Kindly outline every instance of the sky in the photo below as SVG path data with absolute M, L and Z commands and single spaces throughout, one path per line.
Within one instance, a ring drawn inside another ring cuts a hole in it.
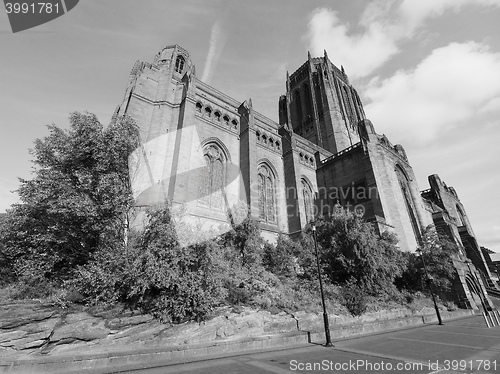
M 438 174 L 447 185 L 456 188 L 480 244 L 500 253 L 500 21 L 500 0 L 385 0 L 381 1 L 341 0 L 251 0 L 146 0 L 81 0 L 76 7 L 65 15 L 38 27 L 12 34 L 6 12 L 0 12 L 0 166 L 0 213 L 17 201 L 18 178 L 31 179 L 32 166 L 29 152 L 34 140 L 48 135 L 47 125 L 52 124 L 67 129 L 69 113 L 76 111 L 88 111 L 96 114 L 103 124 L 108 124 L 114 111 L 123 98 L 129 74 L 136 60 L 152 62 L 154 55 L 166 45 L 177 44 L 188 50 L 200 79 L 241 102 L 251 97 L 255 109 L 273 120 L 278 121 L 278 97 L 285 92 L 286 71 L 292 73 L 306 61 L 308 50 L 314 58 L 322 56 L 325 48 L 333 64 L 343 67 L 360 95 L 367 115 L 378 133 L 387 135 L 393 144 L 402 144 L 414 169 L 420 190 L 428 189 L 427 175 Z

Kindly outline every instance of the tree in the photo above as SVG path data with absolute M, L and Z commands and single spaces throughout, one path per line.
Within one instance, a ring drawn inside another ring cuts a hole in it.
M 321 256 L 324 272 L 332 283 L 341 285 L 354 280 L 354 283 L 366 292 L 373 294 L 379 294 L 384 291 L 388 292 L 393 286 L 394 279 L 401 274 L 404 268 L 404 261 L 403 256 L 396 245 L 397 241 L 395 235 L 385 232 L 378 236 L 374 231 L 373 226 L 354 213 L 339 207 L 332 216 L 316 221 L 318 243 L 321 248 Z
M 278 237 L 276 245 L 274 246 L 268 243 L 264 246 L 263 263 L 265 269 L 280 277 L 292 278 L 297 276 L 298 266 L 298 257 L 302 251 L 302 248 L 299 242 L 294 241 L 281 233 Z
M 258 221 L 247 213 L 245 218 L 239 224 L 233 224 L 231 230 L 221 236 L 220 242 L 221 246 L 226 247 L 232 259 L 228 259 L 238 265 L 250 269 L 262 268 L 262 258 L 264 246 L 264 241 L 261 236 L 260 225 Z
M 445 234 L 441 233 L 431 224 L 422 231 L 422 242 L 420 246 L 421 252 L 420 257 L 415 253 L 408 254 L 408 265 L 398 282 L 398 287 L 407 289 L 409 291 L 423 291 L 429 294 L 429 289 L 425 284 L 425 274 L 422 259 L 423 257 L 432 285 L 438 293 L 443 294 L 448 292 L 451 288 L 453 279 L 456 275 L 456 270 L 453 261 L 453 257 L 459 253 L 459 249 L 457 245 L 448 238 Z
M 90 255 L 102 246 L 123 245 L 129 214 L 133 205 L 128 169 L 128 156 L 138 145 L 138 132 L 132 120 L 126 117 L 104 129 L 94 114 L 74 112 L 70 116 L 70 128 L 66 131 L 54 125 L 48 126 L 50 133 L 46 138 L 35 140 L 34 148 L 30 152 L 34 157 L 34 178 L 30 180 L 20 179 L 21 184 L 18 190 L 21 202 L 9 210 L 0 229 L 0 240 L 3 244 L 1 257 L 6 257 L 18 276 L 23 272 L 29 271 L 25 264 L 37 264 L 32 270 L 41 274 L 48 279 L 57 280 L 69 275 L 72 269 L 87 262 Z
M 86 302 L 93 305 L 104 304 L 113 305 L 120 301 L 132 309 L 139 309 L 156 317 L 165 322 L 181 322 L 192 319 L 197 320 L 203 319 L 213 306 L 225 296 L 214 257 L 219 248 L 214 241 L 197 242 L 189 246 L 181 246 L 178 239 L 177 231 L 172 219 L 170 203 L 146 210 L 146 224 L 137 236 L 129 241 L 127 251 L 121 251 L 114 248 L 104 248 L 99 250 L 88 264 L 78 267 L 73 280 L 67 283 L 70 287 L 82 294 Z
M 150 313 L 166 322 L 179 322 L 189 319 L 201 320 L 222 296 L 220 284 L 217 278 L 212 259 L 211 251 L 215 249 L 212 242 L 199 243 L 186 247 L 181 247 L 177 238 L 176 229 L 172 221 L 169 205 L 156 209 L 152 209 L 147 212 L 148 222 L 141 235 L 136 246 L 136 252 L 137 256 L 133 262 L 133 275 L 131 281 L 131 288 L 126 297 L 144 311 Z

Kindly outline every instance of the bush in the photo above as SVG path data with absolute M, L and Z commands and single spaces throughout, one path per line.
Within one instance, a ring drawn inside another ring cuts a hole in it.
M 357 285 L 371 295 L 379 295 L 392 286 L 394 279 L 403 272 L 405 265 L 405 260 L 400 250 L 396 247 L 397 239 L 393 234 L 385 233 L 377 236 L 372 225 L 353 213 L 340 208 L 331 216 L 317 221 L 317 236 L 320 249 L 320 256 L 323 267 L 323 272 L 329 279 L 331 283 L 340 285 L 348 283 L 351 278 L 355 280 Z
M 9 292 L 12 299 L 38 299 L 47 297 L 52 295 L 55 289 L 54 284 L 47 276 L 47 270 L 45 265 L 42 261 L 18 260 L 15 264 L 14 268 L 16 273 L 16 280 L 12 285 Z
M 401 276 L 397 279 L 396 283 L 399 289 L 404 289 L 411 292 L 422 291 L 430 295 L 429 288 L 427 284 L 423 264 L 423 260 L 425 261 L 427 272 L 432 281 L 432 286 L 437 294 L 444 295 L 450 292 L 454 278 L 457 276 L 456 269 L 453 263 L 453 257 L 459 253 L 458 246 L 444 234 L 437 231 L 434 226 L 429 226 L 422 231 L 422 235 L 421 256 L 414 253 L 405 253 L 407 265 Z
M 171 218 L 169 205 L 147 211 L 148 220 L 143 231 L 129 242 L 127 247 L 106 249 L 98 252 L 89 264 L 79 267 L 75 274 L 75 279 L 67 284 L 82 295 L 88 305 L 113 305 L 121 301 L 133 309 L 137 308 L 158 318 L 162 321 L 179 323 L 188 320 L 202 320 L 212 308 L 226 296 L 221 284 L 220 272 L 214 252 L 218 252 L 218 246 L 213 242 L 197 243 L 187 247 L 182 247 L 177 240 L 176 231 Z
M 302 250 L 300 243 L 295 242 L 284 235 L 280 234 L 278 238 L 276 246 L 267 243 L 264 245 L 263 264 L 264 268 L 277 276 L 289 278 L 297 276 L 298 271 L 298 257 Z
M 358 286 L 352 281 L 342 286 L 341 293 L 341 302 L 348 310 L 353 316 L 359 316 L 363 314 L 367 309 L 367 298 L 365 292 Z

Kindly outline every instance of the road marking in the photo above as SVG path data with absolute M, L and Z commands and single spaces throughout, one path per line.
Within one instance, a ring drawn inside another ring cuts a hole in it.
M 483 337 L 488 338 L 499 339 L 499 336 L 497 335 L 490 335 L 476 334 L 472 334 L 457 332 L 445 331 L 441 331 L 438 333 L 443 334 L 452 334 L 457 335 L 470 336 Z
M 460 347 L 478 350 L 483 350 L 488 349 L 485 347 L 471 346 L 458 344 L 454 344 L 445 342 L 441 342 L 424 340 L 407 338 L 395 337 L 388 337 L 388 339 L 400 340 L 416 342 L 431 344 L 435 344 L 449 346 Z
M 287 370 L 274 366 L 264 363 L 257 361 L 247 361 L 249 362 L 245 362 L 245 364 L 249 365 L 263 369 L 272 373 L 281 374 L 288 374 L 292 371 L 288 370 Z

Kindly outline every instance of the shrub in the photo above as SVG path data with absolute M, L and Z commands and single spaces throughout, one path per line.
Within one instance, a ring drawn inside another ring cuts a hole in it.
M 295 242 L 284 235 L 280 234 L 278 238 L 276 246 L 267 243 L 264 245 L 263 262 L 264 268 L 269 271 L 278 276 L 288 278 L 297 276 L 298 270 L 298 257 L 302 250 L 300 243 Z
M 87 304 L 94 305 L 112 305 L 122 301 L 131 308 L 137 308 L 158 318 L 162 321 L 178 323 L 189 319 L 202 320 L 212 308 L 226 296 L 225 291 L 221 286 L 220 269 L 216 260 L 217 244 L 210 241 L 183 247 L 179 244 L 170 213 L 170 207 L 167 205 L 152 209 L 147 212 L 148 219 L 144 229 L 139 235 L 129 241 L 128 246 L 119 248 L 111 248 L 99 251 L 87 265 L 79 267 L 75 274 L 75 279 L 67 283 L 76 291 L 82 294 Z
M 402 275 L 398 278 L 396 283 L 398 288 L 407 290 L 412 292 L 419 291 L 423 291 L 428 294 L 430 293 L 427 283 L 423 263 L 425 261 L 427 272 L 432 281 L 432 286 L 437 294 L 445 295 L 450 291 L 452 283 L 456 275 L 456 269 L 453 263 L 453 257 L 459 253 L 458 246 L 445 235 L 439 232 L 433 226 L 429 226 L 422 231 L 422 235 L 421 256 L 414 253 L 404 254 L 407 258 L 407 265 Z
M 394 279 L 402 273 L 405 266 L 404 257 L 396 246 L 397 240 L 393 234 L 385 233 L 377 236 L 372 225 L 353 213 L 340 208 L 331 216 L 317 221 L 317 237 L 321 250 L 320 254 L 324 273 L 332 283 L 342 285 L 354 279 L 357 285 L 371 295 L 379 295 L 392 286 Z
M 42 261 L 18 260 L 15 264 L 14 268 L 16 273 L 16 280 L 10 289 L 10 297 L 14 299 L 38 299 L 50 296 L 54 291 L 54 284 L 47 276 L 47 269 L 45 265 Z
M 358 286 L 352 281 L 350 281 L 342 287 L 341 292 L 341 302 L 348 310 L 353 316 L 360 316 L 366 311 L 367 307 L 367 298 L 365 292 Z

